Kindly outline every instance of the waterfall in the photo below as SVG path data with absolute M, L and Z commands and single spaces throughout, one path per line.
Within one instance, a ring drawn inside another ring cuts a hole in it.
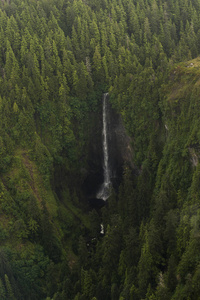
M 108 136 L 107 138 L 108 132 L 108 116 L 107 99 L 108 93 L 105 93 L 103 96 L 103 128 L 102 132 L 103 142 L 103 163 L 104 177 L 104 181 L 100 188 L 100 189 L 97 194 L 97 197 L 98 199 L 107 200 L 110 195 L 111 180 L 110 182 L 111 172 L 109 167 L 109 163 L 108 144 Z

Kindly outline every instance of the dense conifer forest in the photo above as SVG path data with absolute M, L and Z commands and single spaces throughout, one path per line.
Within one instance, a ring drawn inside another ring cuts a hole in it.
M 200 118 L 200 16 L 200 0 L 1 0 L 0 5 L 0 228 L 0 300 L 7 300 L 172 300 L 200 300 Z M 102 94 L 109 91 L 109 100 L 113 107 L 122 117 L 126 131 L 130 138 L 132 150 L 132 164 L 125 163 L 120 185 L 112 193 L 105 206 L 97 210 L 90 207 L 83 187 L 88 167 L 89 151 L 95 123 L 101 114 Z M 100 234 L 100 223 L 104 224 L 105 234 Z

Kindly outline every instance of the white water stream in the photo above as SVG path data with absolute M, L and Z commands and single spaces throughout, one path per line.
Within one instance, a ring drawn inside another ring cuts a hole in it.
M 103 128 L 102 132 L 103 140 L 103 163 L 104 177 L 104 181 L 98 192 L 96 197 L 105 201 L 106 200 L 107 200 L 110 195 L 110 194 L 111 180 L 110 182 L 111 172 L 109 167 L 109 163 L 108 144 L 108 136 L 107 138 L 108 130 L 107 126 L 108 118 L 107 99 L 108 93 L 105 93 L 103 96 Z

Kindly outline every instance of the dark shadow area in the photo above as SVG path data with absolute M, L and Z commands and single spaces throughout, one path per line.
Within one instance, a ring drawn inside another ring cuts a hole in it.
M 89 201 L 89 204 L 90 208 L 98 210 L 105 206 L 106 205 L 106 201 L 105 201 L 101 199 L 93 198 L 91 198 L 87 201 Z

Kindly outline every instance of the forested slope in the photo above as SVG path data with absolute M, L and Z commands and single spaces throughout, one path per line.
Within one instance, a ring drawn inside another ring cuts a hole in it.
M 86 0 L 33 0 L 0 2 L 0 227 L 0 299 L 74 299 L 78 300 L 99 299 L 153 299 L 199 299 L 200 260 L 199 256 L 200 246 L 199 232 L 200 212 L 199 208 L 200 198 L 199 179 L 200 133 L 199 111 L 200 73 L 200 0 L 171 0 L 166 2 L 162 0 Z M 132 142 L 134 168 L 124 164 L 124 173 L 118 190 L 113 192 L 106 205 L 98 212 L 89 208 L 83 186 L 89 169 L 88 164 L 95 122 L 100 119 L 103 92 L 109 92 L 111 105 L 122 116 L 127 132 Z M 100 222 L 104 223 L 105 235 L 100 237 Z

